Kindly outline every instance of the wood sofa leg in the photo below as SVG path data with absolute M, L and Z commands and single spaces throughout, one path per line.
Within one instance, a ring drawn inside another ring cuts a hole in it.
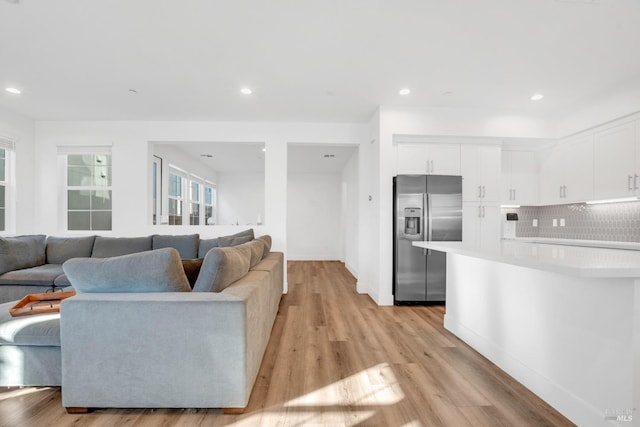
M 87 414 L 89 411 L 90 410 L 86 407 L 66 407 L 66 410 L 68 414 Z
M 246 408 L 223 408 L 223 414 L 230 415 L 239 415 L 244 413 L 245 409 Z

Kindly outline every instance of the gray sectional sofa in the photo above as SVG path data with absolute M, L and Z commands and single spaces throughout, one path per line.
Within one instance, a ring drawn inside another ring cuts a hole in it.
M 283 290 L 284 274 L 283 253 L 270 251 L 270 238 L 227 236 L 222 242 L 198 241 L 197 255 L 204 256 L 195 282 L 189 283 L 181 258 L 188 254 L 176 246 L 172 239 L 156 239 L 159 246 L 163 240 L 166 247 L 111 257 L 72 257 L 63 262 L 62 273 L 78 294 L 63 301 L 60 313 L 10 318 L 7 310 L 14 302 L 0 304 L 0 385 L 62 385 L 63 404 L 71 413 L 80 408 L 124 407 L 177 407 L 242 409 L 246 406 L 268 342 Z

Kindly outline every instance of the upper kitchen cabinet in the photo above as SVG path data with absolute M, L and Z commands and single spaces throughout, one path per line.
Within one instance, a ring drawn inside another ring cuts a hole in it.
M 439 144 L 425 143 L 399 143 L 397 146 L 397 174 L 423 174 L 446 175 L 460 175 L 460 145 L 452 143 Z
M 602 199 L 640 195 L 640 137 L 638 128 L 640 125 L 638 121 L 632 121 L 623 124 L 619 124 L 610 128 L 596 132 L 594 136 L 594 169 L 595 181 L 594 198 Z
M 501 170 L 501 148 L 497 145 L 483 145 L 465 144 L 461 146 L 461 170 L 463 178 L 463 201 L 471 201 L 492 202 L 499 203 L 501 190 L 500 182 Z
M 562 141 L 553 148 L 541 151 L 540 168 L 540 203 L 545 204 L 561 204 L 588 201 L 593 199 L 594 189 L 594 141 L 592 133 Z
M 534 205 L 538 203 L 538 181 L 539 177 L 538 172 L 537 156 L 535 152 L 531 151 L 522 151 L 502 150 L 501 203 L 511 205 Z

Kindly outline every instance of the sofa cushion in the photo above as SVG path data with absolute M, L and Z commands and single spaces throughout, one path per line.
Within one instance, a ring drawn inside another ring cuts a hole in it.
M 0 275 L 0 285 L 14 284 L 19 285 L 44 286 L 53 286 L 55 279 L 63 273 L 62 264 L 45 264 L 39 266 L 23 269 L 11 271 Z
M 92 253 L 94 243 L 96 236 L 70 237 L 61 237 L 49 236 L 46 240 L 46 262 L 52 264 L 63 264 L 67 259 L 78 257 L 90 257 Z
M 157 250 L 102 259 L 92 258 L 73 258 L 63 264 L 64 272 L 77 293 L 145 292 L 187 292 L 191 290 L 178 251 L 172 248 L 165 248 Z
M 232 283 L 244 276 L 249 271 L 251 256 L 251 249 L 248 247 L 238 247 L 218 248 L 214 248 L 209 251 L 205 257 L 197 280 L 193 290 L 195 292 L 220 292 Z
M 150 251 L 152 248 L 152 236 L 138 237 L 124 237 L 120 238 L 112 237 L 97 236 L 95 240 L 91 257 L 96 258 L 102 258 L 119 256 L 146 251 Z
M 228 247 L 237 246 L 251 241 L 254 238 L 250 236 L 241 236 L 237 237 L 227 236 L 222 236 L 218 238 L 218 243 L 219 247 Z
M 0 238 L 0 274 L 14 270 L 38 266 L 45 263 L 45 247 L 46 235 L 28 235 L 26 236 L 8 237 Z
M 263 235 L 258 237 L 256 240 L 259 240 L 263 242 L 265 247 L 263 254 L 263 258 L 267 256 L 270 252 L 272 244 L 272 239 L 270 235 Z
M 218 240 L 218 238 L 214 238 L 210 239 L 201 239 L 199 243 L 198 256 L 198 258 L 204 258 L 209 250 L 210 250 L 215 247 L 219 247 Z
M 251 252 L 250 265 L 250 269 L 254 267 L 262 260 L 265 247 L 264 243 L 259 240 L 255 239 L 251 241 L 237 246 L 236 247 L 238 248 L 247 246 L 246 247 L 250 248 Z
M 12 317 L 9 312 L 9 309 L 14 306 L 16 301 L 0 304 L 0 345 L 53 346 L 60 347 L 60 325 L 59 323 L 60 313 L 53 313 L 41 314 L 17 317 Z
M 199 235 L 197 234 L 190 235 L 154 235 L 152 239 L 152 250 L 170 247 L 176 249 L 180 254 L 181 258 L 186 259 L 194 259 L 198 257 Z

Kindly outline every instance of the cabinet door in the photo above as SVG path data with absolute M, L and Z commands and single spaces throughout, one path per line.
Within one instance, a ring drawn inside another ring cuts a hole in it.
M 560 152 L 562 164 L 565 172 L 563 199 L 563 203 L 578 202 L 593 200 L 594 196 L 594 142 L 592 133 L 570 140 L 572 141 L 558 146 Z
M 595 134 L 594 139 L 594 197 L 598 199 L 613 197 L 625 197 L 634 193 L 634 177 L 636 169 L 635 161 L 636 143 L 636 134 L 635 123 L 631 122 Z
M 510 154 L 510 168 L 511 174 L 510 179 L 513 199 L 509 202 L 510 204 L 527 205 L 537 204 L 538 200 L 538 179 L 536 153 L 524 151 L 513 151 L 508 153 Z M 502 152 L 503 156 L 508 152 Z
M 425 144 L 398 144 L 397 149 L 397 174 L 427 174 L 427 149 Z
M 503 151 L 501 157 L 501 203 L 506 204 L 515 204 L 515 201 L 513 200 L 512 173 L 512 152 L 508 151 Z
M 464 248 L 477 249 L 480 245 L 480 230 L 481 208 L 479 203 L 464 203 L 463 207 L 462 239 Z
M 484 250 L 490 251 L 495 249 L 500 244 L 501 236 L 501 225 L 500 208 L 498 205 L 486 204 L 481 205 L 481 217 L 479 234 L 480 243 L 480 247 Z
M 427 153 L 427 158 L 432 167 L 429 173 L 431 174 L 444 175 L 460 175 L 460 145 L 456 144 L 428 144 L 426 149 Z
M 482 191 L 482 202 L 500 202 L 500 197 L 501 155 L 501 150 L 499 146 L 480 146 L 478 152 L 478 160 L 480 164 L 480 168 Z
M 461 170 L 463 178 L 463 200 L 470 201 L 482 201 L 499 202 L 500 198 L 500 186 L 501 164 L 500 147 L 496 146 L 463 145 L 461 148 Z

